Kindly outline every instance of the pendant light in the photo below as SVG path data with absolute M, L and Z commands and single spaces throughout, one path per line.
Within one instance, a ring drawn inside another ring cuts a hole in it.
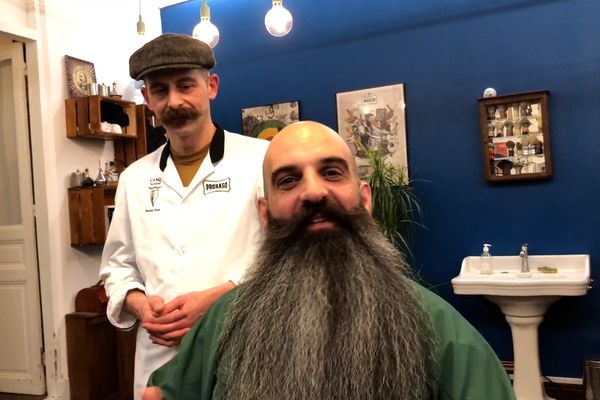
M 210 9 L 207 5 L 205 0 L 203 0 L 201 8 L 201 18 L 199 23 L 195 27 L 192 32 L 193 37 L 206 43 L 212 48 L 216 46 L 219 40 L 219 32 L 216 26 L 210 22 Z
M 139 0 L 139 18 L 137 24 L 137 34 L 140 35 L 144 35 L 145 33 L 145 23 L 143 22 L 142 15 L 141 4 L 141 0 Z
M 265 25 L 268 32 L 273 36 L 280 37 L 287 35 L 292 30 L 293 20 L 291 13 L 282 5 L 282 0 L 272 0 L 272 7 L 265 16 Z

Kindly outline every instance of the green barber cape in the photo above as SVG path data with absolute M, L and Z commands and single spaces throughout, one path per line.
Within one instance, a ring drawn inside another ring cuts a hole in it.
M 431 317 L 433 328 L 437 335 L 439 373 L 434 386 L 434 400 L 508 400 L 515 398 L 509 379 L 493 350 L 481 335 L 451 306 L 438 296 L 417 284 L 416 286 Z M 205 315 L 182 340 L 178 355 L 169 362 L 154 372 L 150 378 L 147 386 L 159 386 L 162 390 L 164 400 L 204 400 L 219 399 L 219 384 L 216 380 L 216 361 L 220 334 L 224 318 L 229 307 L 235 296 L 236 290 L 232 290 L 215 302 Z

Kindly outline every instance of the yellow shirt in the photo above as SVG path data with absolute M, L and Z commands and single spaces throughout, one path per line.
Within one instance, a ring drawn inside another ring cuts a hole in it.
M 189 185 L 209 151 L 210 143 L 197 152 L 187 155 L 182 155 L 176 154 L 171 148 L 171 155 L 184 187 Z

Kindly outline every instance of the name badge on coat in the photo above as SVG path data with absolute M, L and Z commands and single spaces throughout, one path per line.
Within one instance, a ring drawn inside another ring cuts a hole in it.
M 230 185 L 230 178 L 215 181 L 207 180 L 203 182 L 203 193 L 206 195 L 217 192 L 229 192 L 231 188 Z

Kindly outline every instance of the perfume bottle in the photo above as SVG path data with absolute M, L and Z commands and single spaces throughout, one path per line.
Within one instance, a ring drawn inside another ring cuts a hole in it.
M 122 96 L 117 92 L 117 85 L 115 81 L 114 83 L 113 81 L 112 86 L 110 89 L 110 96 L 112 97 L 116 97 L 118 98 Z
M 106 177 L 101 167 L 101 164 L 99 160 L 99 169 L 98 174 L 95 181 L 96 185 L 104 185 L 108 182 L 107 181 Z

